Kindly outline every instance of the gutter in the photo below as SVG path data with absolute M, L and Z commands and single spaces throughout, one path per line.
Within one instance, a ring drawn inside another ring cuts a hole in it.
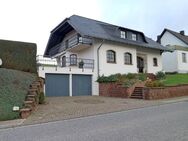
M 99 62 L 99 58 L 100 60 L 99 55 L 99 51 L 103 44 L 105 40 L 103 39 L 101 43 L 97 49 L 97 73 L 99 78 L 99 69 L 100 71 L 99 66 L 100 68 Z

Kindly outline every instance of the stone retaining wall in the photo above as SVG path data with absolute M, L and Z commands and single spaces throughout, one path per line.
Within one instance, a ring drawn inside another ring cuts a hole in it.
M 140 83 L 137 83 L 134 85 L 130 87 L 125 87 L 121 85 L 123 84 L 113 83 L 100 83 L 99 86 L 99 96 L 105 96 L 114 97 L 129 98 L 133 92 L 136 86 L 139 87 L 145 86 L 144 85 L 144 83 L 142 82 L 138 82 Z
M 24 106 L 21 110 L 20 108 L 20 114 L 21 118 L 26 118 L 30 115 L 32 111 L 34 111 L 36 107 L 39 103 L 39 96 L 41 93 L 42 92 L 43 92 L 44 87 L 44 83 L 43 79 L 39 78 L 37 79 L 39 80 L 34 81 L 30 86 L 28 90 L 28 92 L 26 98 L 24 102 Z
M 165 87 L 153 88 L 143 88 L 143 98 L 147 100 L 152 100 L 161 99 L 170 98 L 182 96 L 188 96 L 188 84 L 184 85 L 172 86 Z

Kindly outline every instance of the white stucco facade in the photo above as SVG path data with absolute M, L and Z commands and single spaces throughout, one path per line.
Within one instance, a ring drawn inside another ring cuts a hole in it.
M 175 50 L 172 52 L 164 52 L 162 55 L 162 62 L 163 70 L 167 72 L 172 72 L 187 73 L 188 71 L 188 51 L 179 50 Z M 166 31 L 161 38 L 161 44 L 164 46 L 168 46 L 166 45 L 173 46 L 180 46 L 186 48 L 188 48 L 188 44 L 185 43 L 172 34 L 170 32 Z M 182 53 L 185 53 L 186 55 L 186 62 L 183 62 L 182 57 Z
M 98 75 L 103 75 L 107 76 L 113 74 L 119 73 L 123 74 L 128 73 L 136 73 L 138 72 L 137 65 L 137 56 L 142 57 L 144 60 L 144 72 L 149 73 L 155 73 L 162 70 L 162 57 L 159 50 L 150 49 L 122 44 L 117 43 L 108 41 L 104 41 L 96 39 L 94 40 L 93 41 L 93 45 L 87 47 L 79 51 L 76 51 L 73 49 L 63 52 L 58 56 L 56 56 L 57 60 L 61 60 L 63 56 L 70 57 L 71 54 L 76 54 L 78 59 L 79 58 L 88 59 L 93 59 L 94 61 L 94 68 L 92 69 L 81 69 L 77 67 L 79 66 L 74 66 L 60 67 L 61 63 L 60 62 L 58 67 L 42 66 L 39 67 L 39 76 L 44 77 L 46 73 L 69 74 L 71 75 L 74 74 L 79 74 L 92 75 L 92 95 L 99 95 L 99 87 L 98 82 L 96 82 Z M 111 50 L 115 51 L 116 55 L 116 62 L 114 63 L 108 63 L 107 60 L 107 50 Z M 124 63 L 124 53 L 127 53 L 126 52 L 130 53 L 132 56 L 132 64 L 128 65 Z M 153 66 L 153 58 L 157 58 L 157 66 Z

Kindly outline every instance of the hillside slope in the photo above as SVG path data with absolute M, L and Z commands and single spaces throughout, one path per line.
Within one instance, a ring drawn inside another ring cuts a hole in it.
M 26 94 L 30 84 L 36 79 L 36 74 L 34 74 L 23 72 L 21 71 L 8 69 L 0 68 L 0 120 L 8 120 L 12 119 L 19 118 L 19 112 L 13 112 L 12 110 L 13 106 L 17 106 L 22 107 L 23 103 L 25 99 Z

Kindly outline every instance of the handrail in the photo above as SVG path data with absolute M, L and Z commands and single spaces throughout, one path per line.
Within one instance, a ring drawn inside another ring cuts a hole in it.
M 57 62 L 56 60 L 43 58 L 42 59 L 38 58 L 40 59 L 37 59 L 37 64 L 40 66 L 52 66 L 67 67 L 76 67 L 83 68 L 94 69 L 94 60 L 92 59 L 80 58 L 76 58 L 66 57 L 60 61 Z

